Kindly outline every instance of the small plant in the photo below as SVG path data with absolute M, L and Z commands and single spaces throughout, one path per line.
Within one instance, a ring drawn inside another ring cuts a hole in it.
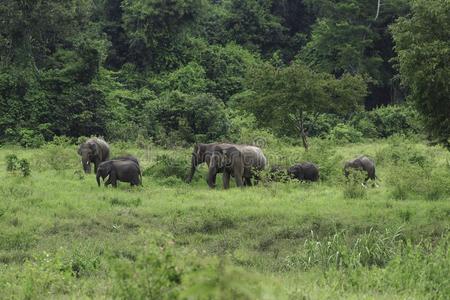
M 19 168 L 22 174 L 22 176 L 26 177 L 30 175 L 31 173 L 30 167 L 30 163 L 25 159 L 21 159 L 18 163 Z
M 28 177 L 31 173 L 30 167 L 30 163 L 25 159 L 19 159 L 16 155 L 12 154 L 6 156 L 6 167 L 8 172 L 20 171 L 23 177 Z
M 12 172 L 16 170 L 17 170 L 18 162 L 19 160 L 17 156 L 13 154 L 11 154 L 6 156 L 6 167 L 8 172 Z
M 356 170 L 349 170 L 349 174 L 345 183 L 344 190 L 344 197 L 350 199 L 361 199 L 366 198 L 367 194 L 367 189 L 365 183 L 366 173 L 362 171 Z

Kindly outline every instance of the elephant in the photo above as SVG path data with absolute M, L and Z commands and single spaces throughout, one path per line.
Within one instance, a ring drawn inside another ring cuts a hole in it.
M 230 177 L 233 176 L 236 181 L 236 185 L 241 188 L 244 184 L 243 180 L 244 174 L 244 158 L 242 153 L 237 147 L 233 146 L 225 147 L 220 146 L 216 146 L 212 148 L 211 154 L 209 158 L 209 164 L 208 177 L 207 182 L 210 188 L 215 188 L 216 177 L 217 173 L 222 172 L 223 174 L 223 188 L 228 190 L 229 186 Z
M 300 181 L 310 181 L 314 182 L 319 180 L 319 169 L 315 164 L 308 162 L 302 162 L 304 163 L 295 164 L 295 165 L 288 168 L 287 172 L 290 177 L 294 179 L 298 179 Z
M 190 173 L 186 181 L 190 183 L 195 173 L 197 166 L 205 162 L 209 168 L 211 157 L 214 151 L 220 151 L 220 149 L 226 149 L 234 146 L 238 151 L 242 153 L 244 161 L 244 172 L 243 177 L 244 185 L 251 185 L 251 178 L 254 177 L 257 179 L 257 175 L 254 171 L 259 171 L 264 169 L 267 163 L 267 160 L 260 148 L 253 146 L 222 143 L 218 143 L 204 144 L 200 143 L 195 145 L 192 154 Z M 217 174 L 223 171 L 219 168 Z
M 140 165 L 138 159 L 135 157 L 131 155 L 126 155 L 124 156 L 117 157 L 110 159 L 113 160 L 130 160 L 134 162 L 139 166 Z
M 81 160 L 83 167 L 85 173 L 91 173 L 91 163 L 95 164 L 94 165 L 94 172 L 97 173 L 97 168 L 100 163 L 109 160 L 109 146 L 103 139 L 94 137 L 89 139 L 85 142 L 79 146 L 78 153 L 81 157 Z
M 142 185 L 142 177 L 139 165 L 135 161 L 127 159 L 126 160 L 111 160 L 100 163 L 100 164 L 96 173 L 96 179 L 99 187 L 100 185 L 100 176 L 104 181 L 107 176 L 110 176 L 105 183 L 106 188 L 111 183 L 113 187 L 117 187 L 117 181 L 128 182 L 133 186 Z
M 375 173 L 375 162 L 366 156 L 363 155 L 358 157 L 357 158 L 346 162 L 344 168 L 344 173 L 346 177 L 348 177 L 350 173 L 350 169 L 358 170 L 363 171 L 367 173 L 367 177 L 365 178 L 365 182 L 366 182 L 370 179 L 374 181 L 377 177 Z

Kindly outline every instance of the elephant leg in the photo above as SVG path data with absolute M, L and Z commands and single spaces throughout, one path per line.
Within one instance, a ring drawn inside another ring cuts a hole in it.
M 108 178 L 104 185 L 106 186 L 104 187 L 106 187 L 111 184 L 111 180 L 109 176 Z
M 245 184 L 243 180 L 243 177 L 241 176 L 235 176 L 236 185 L 237 187 L 241 187 L 245 186 Z
M 93 162 L 94 166 L 94 171 L 95 175 L 97 172 L 97 168 L 100 163 L 101 162 L 97 159 L 96 158 Z
M 113 170 L 110 174 L 110 176 L 108 180 L 109 180 L 114 188 L 117 188 L 117 177 L 114 171 Z
M 229 188 L 230 176 L 231 175 L 229 171 L 225 170 L 224 169 L 223 176 L 223 187 L 224 189 L 228 189 Z
M 244 177 L 245 181 L 244 179 L 244 185 L 247 186 L 252 186 L 251 178 L 249 177 Z
M 216 178 L 217 172 L 217 168 L 215 167 L 210 167 L 209 170 L 207 182 L 209 187 L 211 188 L 215 188 Z

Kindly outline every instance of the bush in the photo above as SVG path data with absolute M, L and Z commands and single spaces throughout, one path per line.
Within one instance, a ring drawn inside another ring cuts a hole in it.
M 6 168 L 8 172 L 20 171 L 22 176 L 25 177 L 29 176 L 31 173 L 30 167 L 30 163 L 25 159 L 19 159 L 16 155 L 12 154 L 6 156 Z
M 353 126 L 344 124 L 343 123 L 339 123 L 332 129 L 331 130 L 328 136 L 331 140 L 337 143 L 356 143 L 361 141 L 363 136 L 361 132 L 354 128 Z
M 205 142 L 218 140 L 227 134 L 229 128 L 229 124 L 226 117 L 224 104 L 213 96 L 208 94 L 189 95 L 176 91 L 165 93 L 158 99 L 149 103 L 146 108 L 147 113 L 153 121 L 159 125 L 160 132 L 154 141 L 164 145 L 166 143 L 165 138 L 170 135 L 176 136 L 179 140 L 189 144 L 195 142 Z
M 345 198 L 354 199 L 361 199 L 366 197 L 367 195 L 366 187 L 363 184 L 367 175 L 366 176 L 366 172 L 358 170 L 349 170 L 349 174 L 345 183 L 344 190 L 344 196 Z
M 30 129 L 27 129 L 23 128 L 18 131 L 19 138 L 18 140 L 20 145 L 27 148 L 38 148 L 44 144 L 45 143 L 44 136 L 40 133 Z
M 37 167 L 42 170 L 51 169 L 59 171 L 76 168 L 75 167 L 79 161 L 79 157 L 74 150 L 65 146 L 52 143 L 48 143 L 43 147 L 41 152 L 35 157 L 34 162 Z
M 427 200 L 438 200 L 450 196 L 450 179 L 448 176 L 448 171 L 441 167 L 437 167 L 432 170 L 428 167 L 424 168 L 414 164 L 406 164 L 404 165 L 395 167 L 390 170 L 387 177 L 391 190 L 391 194 L 394 199 L 403 200 L 407 199 L 413 196 L 418 196 Z
M 180 179 L 184 181 L 188 173 L 189 164 L 186 160 L 179 158 L 173 157 L 166 154 L 162 155 L 157 155 L 156 161 L 154 165 L 144 170 L 143 176 L 151 176 L 156 178 L 160 178 L 164 179 L 172 176 Z
M 350 121 L 350 124 L 363 133 L 365 137 L 377 138 L 385 138 L 397 134 L 402 134 L 406 135 L 417 134 L 421 132 L 423 127 L 420 120 L 420 117 L 416 110 L 410 105 L 390 105 L 375 109 L 371 111 L 367 111 L 356 114 Z
M 10 154 L 5 157 L 6 163 L 6 169 L 9 173 L 10 172 L 17 170 L 18 164 L 19 159 L 18 158 L 15 154 Z

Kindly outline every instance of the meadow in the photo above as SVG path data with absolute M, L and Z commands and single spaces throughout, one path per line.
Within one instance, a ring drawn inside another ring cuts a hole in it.
M 204 179 L 206 168 L 202 166 L 190 186 L 182 181 L 188 169 L 191 149 L 182 148 L 165 149 L 149 144 L 112 143 L 114 155 L 130 153 L 138 157 L 144 172 L 143 187 L 132 188 L 122 182 L 117 189 L 98 187 L 93 174 L 84 175 L 76 152 L 77 146 L 60 140 L 37 149 L 27 149 L 15 146 L 0 147 L 0 299 L 69 298 L 192 299 L 448 299 L 450 288 L 449 230 L 450 226 L 450 153 L 439 147 L 430 147 L 417 140 L 396 136 L 388 139 L 352 144 L 337 144 L 329 141 L 313 140 L 309 152 L 281 141 L 269 141 L 263 149 L 270 161 L 283 165 L 304 160 L 312 161 L 320 165 L 322 179 L 319 183 L 275 182 L 264 179 L 257 186 L 241 189 L 236 188 L 209 190 Z M 370 155 L 376 162 L 380 188 L 365 188 L 354 182 L 346 182 L 342 177 L 342 162 L 359 154 Z M 19 170 L 7 172 L 5 157 L 11 154 L 29 161 L 31 174 L 23 178 Z

